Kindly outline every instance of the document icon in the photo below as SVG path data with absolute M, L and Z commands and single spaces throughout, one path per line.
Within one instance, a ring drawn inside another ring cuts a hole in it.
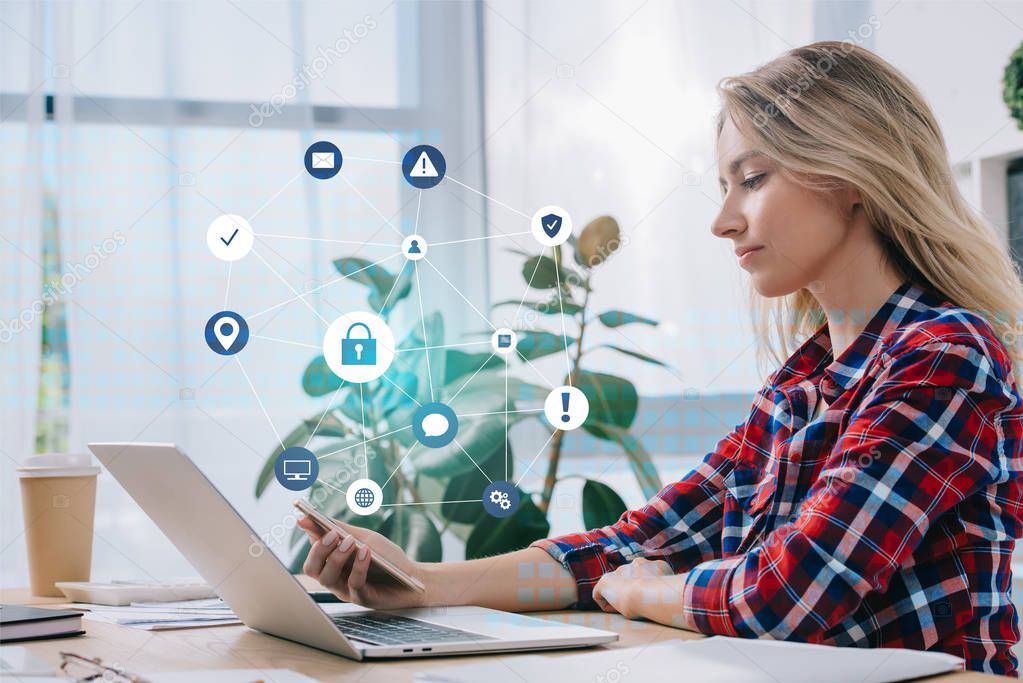
M 333 169 L 335 165 L 335 154 L 332 152 L 312 152 L 312 167 L 318 169 Z

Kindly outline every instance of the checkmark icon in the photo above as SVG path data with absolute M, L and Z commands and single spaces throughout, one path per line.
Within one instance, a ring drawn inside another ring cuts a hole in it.
M 546 225 L 547 229 L 553 231 L 557 225 L 557 222 L 553 222 Z
M 222 236 L 220 239 L 226 246 L 230 246 L 231 243 L 240 230 L 236 227 L 234 231 L 229 238 L 225 240 Z

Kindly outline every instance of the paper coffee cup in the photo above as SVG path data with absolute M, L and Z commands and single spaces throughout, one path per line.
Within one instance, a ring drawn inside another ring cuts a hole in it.
M 101 468 L 93 465 L 90 454 L 40 454 L 29 456 L 17 471 L 20 481 L 31 590 L 35 596 L 64 596 L 54 584 L 58 581 L 88 581 L 90 577 L 97 476 Z

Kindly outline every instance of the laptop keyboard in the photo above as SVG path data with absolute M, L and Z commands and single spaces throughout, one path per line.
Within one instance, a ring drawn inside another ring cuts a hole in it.
M 384 613 L 366 613 L 364 614 L 335 616 L 330 618 L 346 636 L 352 639 L 375 645 L 402 645 L 415 643 L 495 640 L 492 637 L 426 622 L 402 616 Z

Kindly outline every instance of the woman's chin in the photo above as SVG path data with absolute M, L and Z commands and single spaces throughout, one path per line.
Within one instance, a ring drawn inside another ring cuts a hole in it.
M 774 298 L 784 296 L 799 290 L 802 286 L 776 277 L 771 277 L 770 273 L 760 270 L 750 272 L 751 281 L 755 290 L 762 296 L 766 298 Z

